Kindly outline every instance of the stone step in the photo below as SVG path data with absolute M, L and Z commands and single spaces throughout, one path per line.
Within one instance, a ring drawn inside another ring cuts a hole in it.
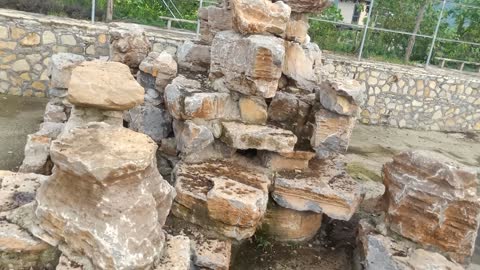
M 283 207 L 299 211 L 312 211 L 318 213 L 323 213 L 334 219 L 349 220 L 355 212 L 361 201 L 361 186 L 348 175 L 344 170 L 342 165 L 338 165 L 335 161 L 329 160 L 312 160 L 309 168 L 303 171 L 285 171 L 277 173 L 272 196 L 276 203 Z
M 181 163 L 177 165 L 174 174 L 176 182 L 175 186 L 177 193 L 172 209 L 174 215 L 187 221 L 212 230 L 222 236 L 239 240 L 251 237 L 255 232 L 265 213 L 268 200 L 268 191 L 271 181 L 267 175 L 253 165 L 243 163 L 239 160 L 225 160 L 223 161 L 211 161 L 195 164 Z

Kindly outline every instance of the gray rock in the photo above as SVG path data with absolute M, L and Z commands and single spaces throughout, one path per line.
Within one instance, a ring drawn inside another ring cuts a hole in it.
M 41 135 L 32 134 L 27 136 L 27 141 L 24 152 L 24 159 L 19 169 L 19 172 L 26 173 L 32 173 L 43 174 L 47 175 L 51 173 L 52 165 L 49 159 L 49 153 L 51 141 L 51 138 Z
M 182 122 L 174 121 L 174 125 L 175 137 L 177 141 L 177 150 L 185 154 L 189 154 L 191 153 L 200 151 L 209 145 L 214 142 L 214 137 L 211 131 L 206 127 L 197 125 L 191 121 Z
M 193 71 L 202 72 L 207 71 L 210 66 L 210 46 L 198 44 L 196 44 L 190 41 L 185 41 L 184 44 L 179 47 L 177 52 L 178 66 L 189 69 Z
M 67 89 L 69 88 L 69 84 L 72 70 L 81 63 L 85 61 L 85 57 L 79 55 L 68 53 L 60 53 L 52 55 L 50 63 L 49 71 L 51 80 L 50 81 L 50 85 L 52 88 Z
M 126 118 L 127 122 L 129 122 L 129 128 L 135 131 L 143 133 L 151 137 L 154 141 L 158 143 L 164 138 L 168 137 L 172 130 L 172 118 L 168 112 L 164 109 L 160 107 L 156 107 L 151 105 L 141 105 L 127 111 L 128 116 Z

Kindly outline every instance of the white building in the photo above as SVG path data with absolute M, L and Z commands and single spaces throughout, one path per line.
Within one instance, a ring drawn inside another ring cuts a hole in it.
M 368 16 L 368 11 L 367 7 L 371 1 L 357 0 L 337 0 L 336 3 L 337 7 L 341 10 L 341 13 L 343 17 L 343 22 L 347 23 L 354 24 L 364 25 L 364 19 Z

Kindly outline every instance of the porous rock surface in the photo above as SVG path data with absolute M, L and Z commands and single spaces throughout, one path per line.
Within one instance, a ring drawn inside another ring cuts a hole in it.
M 434 248 L 447 255 L 452 259 L 462 264 L 467 264 L 474 250 L 476 237 L 480 219 L 480 200 L 477 194 L 478 179 L 475 169 L 461 164 L 437 153 L 427 151 L 411 150 L 394 156 L 393 161 L 384 165 L 383 170 L 384 183 L 386 187 L 385 197 L 387 205 L 387 222 L 392 230 L 401 235 L 425 246 Z
M 55 240 L 52 244 L 56 244 L 64 252 L 83 257 L 96 268 L 105 269 L 141 269 L 151 267 L 159 257 L 164 243 L 164 234 L 161 229 L 168 214 L 174 195 L 174 190 L 160 175 L 157 169 L 155 160 L 156 144 L 146 136 L 121 127 L 115 127 L 100 123 L 92 123 L 83 127 L 74 129 L 68 134 L 52 143 L 51 156 L 56 168 L 52 176 L 39 188 L 36 199 L 38 203 L 36 211 L 40 227 Z

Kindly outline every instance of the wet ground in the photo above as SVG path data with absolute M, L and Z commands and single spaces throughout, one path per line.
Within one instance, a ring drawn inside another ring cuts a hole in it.
M 16 171 L 21 164 L 24 156 L 23 152 L 27 137 L 27 135 L 35 132 L 39 129 L 39 125 L 43 119 L 43 111 L 48 100 L 46 99 L 30 97 L 20 97 L 9 95 L 4 95 L 0 94 L 0 170 L 9 170 Z
M 262 269 L 283 270 L 303 269 L 308 270 L 318 269 L 333 270 L 351 270 L 351 261 L 354 244 L 355 219 L 349 222 L 328 221 L 324 222 L 322 229 L 315 238 L 305 244 L 277 243 L 260 234 L 236 247 L 232 255 L 233 262 L 232 270 L 258 270 Z M 349 164 L 349 171 L 354 174 L 358 174 L 376 181 L 381 181 L 381 168 L 384 163 L 390 161 L 393 155 L 407 149 L 426 149 L 442 153 L 465 164 L 477 167 L 480 173 L 480 134 L 469 134 L 415 131 L 375 126 L 357 125 L 353 133 L 350 149 L 346 157 Z M 0 95 L 0 170 L 17 170 L 23 160 L 23 151 L 27 135 L 36 131 L 42 120 L 43 112 L 47 100 L 43 99 Z M 470 269 L 480 269 L 480 241 L 477 241 L 477 251 L 473 260 L 475 264 Z

